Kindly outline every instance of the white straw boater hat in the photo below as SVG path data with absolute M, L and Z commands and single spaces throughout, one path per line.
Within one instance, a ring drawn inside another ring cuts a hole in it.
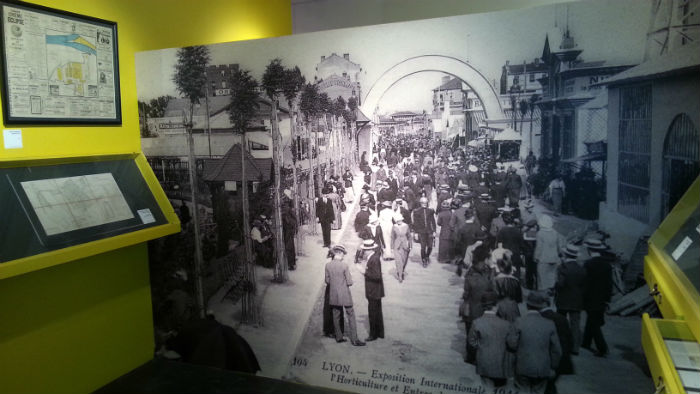
M 589 239 L 584 240 L 584 245 L 588 248 L 594 250 L 603 250 L 607 249 L 607 245 L 604 244 L 601 240 L 592 238 L 587 238 Z
M 361 249 L 366 250 L 368 250 L 375 249 L 377 246 L 373 239 L 365 239 L 362 244 Z
M 335 245 L 331 247 L 331 250 L 335 252 L 342 252 L 343 254 L 347 254 L 347 252 L 344 246 L 340 245 Z
M 571 243 L 569 243 L 563 251 L 563 253 L 566 257 L 573 258 L 574 258 L 578 257 L 579 253 L 579 247 Z

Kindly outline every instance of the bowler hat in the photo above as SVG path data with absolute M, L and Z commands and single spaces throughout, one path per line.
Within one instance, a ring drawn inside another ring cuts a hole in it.
M 539 310 L 549 306 L 549 300 L 548 296 L 544 293 L 539 291 L 531 291 L 528 295 L 526 302 L 528 306 L 532 307 Z
M 487 290 L 482 296 L 480 301 L 481 301 L 482 306 L 484 309 L 488 309 L 492 307 L 498 303 L 499 299 L 498 295 L 495 291 L 491 290 Z

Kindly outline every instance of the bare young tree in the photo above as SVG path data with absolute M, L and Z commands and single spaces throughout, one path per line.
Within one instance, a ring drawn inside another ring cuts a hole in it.
M 256 286 L 255 263 L 252 257 L 252 248 L 250 236 L 250 226 L 247 175 L 246 171 L 247 151 L 247 145 L 246 132 L 259 107 L 257 88 L 259 83 L 251 76 L 249 71 L 237 69 L 232 74 L 230 78 L 231 91 L 231 102 L 229 108 L 229 116 L 234 131 L 241 136 L 241 195 L 243 219 L 243 238 L 245 251 L 244 276 L 245 290 L 242 301 L 242 313 L 241 318 L 242 322 L 257 325 L 262 324 L 262 316 L 256 304 Z
M 283 283 L 288 280 L 288 264 L 286 257 L 282 226 L 281 207 L 281 201 L 280 197 L 281 191 L 281 154 L 280 150 L 281 140 L 278 121 L 278 99 L 284 88 L 284 79 L 286 75 L 284 68 L 281 63 L 281 59 L 277 58 L 272 60 L 268 65 L 262 79 L 262 87 L 271 103 L 271 112 L 270 116 L 272 140 L 274 181 L 273 187 L 274 231 L 275 249 L 276 261 L 274 275 L 275 282 Z
M 301 147 L 296 145 L 297 131 L 297 117 L 299 110 L 299 94 L 303 88 L 305 83 L 305 79 L 297 66 L 292 69 L 286 69 L 283 84 L 283 94 L 287 101 L 290 108 L 290 129 L 292 142 L 291 146 L 296 147 L 292 151 L 292 165 L 293 183 L 292 188 L 294 213 L 296 220 L 296 225 L 297 229 L 301 226 L 298 193 L 297 166 L 297 154 L 301 151 Z M 296 231 L 297 254 L 301 252 L 301 232 Z
M 308 83 L 304 86 L 299 99 L 299 104 L 300 110 L 304 116 L 305 127 L 310 137 L 311 125 L 316 119 L 321 112 L 320 102 L 318 89 L 315 84 Z M 309 191 L 313 194 L 310 195 L 311 219 L 312 233 L 316 234 L 315 207 L 316 177 L 316 167 L 315 163 L 318 159 L 318 147 L 316 143 L 315 153 L 311 148 L 311 137 L 306 144 L 308 144 L 309 176 Z M 314 153 L 316 156 L 314 159 Z
M 177 53 L 177 61 L 173 78 L 177 91 L 190 101 L 189 114 L 183 114 L 188 137 L 188 169 L 191 193 L 193 219 L 194 223 L 195 250 L 194 261 L 194 275 L 197 303 L 200 317 L 205 317 L 205 308 L 202 281 L 202 270 L 203 260 L 199 227 L 199 210 L 197 200 L 198 181 L 197 177 L 193 138 L 193 126 L 194 106 L 205 96 L 202 88 L 206 83 L 206 67 L 210 59 L 209 49 L 204 46 L 192 46 L 179 49 Z

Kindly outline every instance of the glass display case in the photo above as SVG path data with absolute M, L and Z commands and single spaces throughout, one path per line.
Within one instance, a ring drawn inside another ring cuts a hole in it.
M 649 252 L 645 259 L 644 277 L 664 319 L 654 319 L 645 313 L 642 323 L 642 342 L 649 366 L 658 392 L 675 393 L 700 392 L 700 208 L 700 177 L 692 185 L 655 232 L 649 242 Z

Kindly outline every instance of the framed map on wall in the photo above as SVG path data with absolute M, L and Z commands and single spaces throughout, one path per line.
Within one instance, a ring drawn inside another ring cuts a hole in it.
M 25 3 L 17 2 L 1 2 L 2 12 L 2 26 L 3 108 L 5 124 L 31 123 L 98 124 L 121 124 L 121 114 L 117 45 L 117 32 L 116 23 Z

